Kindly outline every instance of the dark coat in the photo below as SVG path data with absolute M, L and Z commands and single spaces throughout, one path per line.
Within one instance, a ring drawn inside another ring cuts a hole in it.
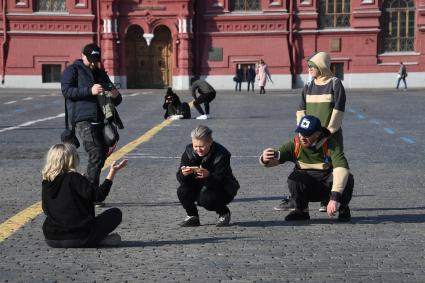
M 93 229 L 95 215 L 94 202 L 100 202 L 104 200 L 108 194 L 112 185 L 111 181 L 106 179 L 99 188 L 95 187 L 89 182 L 87 178 L 76 172 L 61 173 L 52 181 L 43 180 L 42 185 L 42 207 L 46 217 L 43 226 L 43 233 L 47 239 L 54 240 L 82 239 L 87 237 Z
M 93 71 L 84 65 L 83 61 L 79 59 L 65 69 L 61 78 L 61 88 L 63 96 L 67 99 L 67 106 L 68 116 L 72 119 L 73 108 L 75 107 L 75 112 L 74 116 L 75 122 L 83 121 L 98 122 L 103 122 L 103 114 L 98 106 L 97 97 L 92 94 L 91 89 L 93 85 L 97 83 L 105 86 L 105 88 L 112 84 L 106 72 L 100 69 Z M 114 105 L 116 106 L 120 104 L 122 100 L 121 93 L 115 98 L 111 99 Z M 117 124 L 121 129 L 122 123 L 116 111 Z
M 238 69 L 236 70 L 236 74 L 235 76 L 236 82 L 242 82 L 243 80 L 243 71 L 242 69 Z
M 177 110 L 181 106 L 181 102 L 180 99 L 176 93 L 174 93 L 170 88 L 166 90 L 168 91 L 167 92 L 164 98 L 163 109 L 167 110 L 166 111 L 164 115 L 164 119 L 171 115 L 168 112 L 168 107 L 170 104 L 174 106 L 176 109 Z
M 195 179 L 193 174 L 186 176 L 183 175 L 180 168 L 177 172 L 177 179 L 181 185 L 185 185 L 199 187 L 206 187 L 219 190 L 222 189 L 231 196 L 235 196 L 240 186 L 231 169 L 230 162 L 231 153 L 224 147 L 218 143 L 213 142 L 209 153 L 203 157 L 199 157 L 193 149 L 193 145 L 191 144 L 187 145 L 185 151 L 182 156 L 180 166 L 201 166 L 209 171 L 209 176 L 204 179 Z
M 171 103 L 173 106 L 178 107 L 180 106 L 181 102 L 179 97 L 178 97 L 176 93 L 175 93 L 171 90 L 167 90 L 167 92 L 164 98 L 164 100 L 163 109 L 167 109 L 169 104 Z M 171 102 L 166 102 L 169 101 Z
M 215 95 L 216 93 L 215 89 L 207 82 L 203 80 L 197 80 L 193 82 L 191 86 L 191 92 L 192 96 L 195 100 L 197 99 L 196 94 L 197 90 L 200 94 L 205 94 L 210 93 Z
M 250 68 L 248 69 L 247 70 L 247 81 L 255 81 L 256 73 L 254 69 L 255 68 Z

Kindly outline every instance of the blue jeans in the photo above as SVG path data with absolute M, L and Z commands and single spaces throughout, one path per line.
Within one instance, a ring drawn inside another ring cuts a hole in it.
M 407 90 L 407 85 L 405 77 L 402 77 L 398 78 L 396 89 L 398 89 L 400 84 L 401 80 L 403 80 L 405 90 L 406 88 Z

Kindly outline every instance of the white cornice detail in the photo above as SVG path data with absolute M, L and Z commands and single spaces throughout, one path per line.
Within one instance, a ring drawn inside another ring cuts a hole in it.
M 40 35 L 44 34 L 57 35 L 93 35 L 97 33 L 95 32 L 61 32 L 63 31 L 57 32 L 53 31 L 49 32 L 39 31 L 9 31 L 6 33 L 11 34 L 27 34 L 31 35 L 36 34 Z
M 354 28 L 346 29 L 348 28 L 344 28 L 342 29 L 314 29 L 296 30 L 293 32 L 297 32 L 301 34 L 322 34 L 331 33 L 329 34 L 336 33 L 350 33 L 369 32 L 378 32 L 381 30 L 377 28 Z
M 78 14 L 60 13 L 8 13 L 5 15 L 10 16 L 17 16 L 36 17 L 44 17 L 48 16 L 57 17 L 93 17 L 96 15 L 92 14 Z

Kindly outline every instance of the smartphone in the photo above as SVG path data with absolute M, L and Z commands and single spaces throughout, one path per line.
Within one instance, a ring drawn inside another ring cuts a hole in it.
M 275 149 L 274 154 L 274 158 L 278 160 L 280 159 L 280 151 L 276 151 Z
M 187 166 L 187 168 L 191 169 L 193 173 L 194 172 L 195 173 L 196 172 L 200 169 L 199 168 L 198 166 Z

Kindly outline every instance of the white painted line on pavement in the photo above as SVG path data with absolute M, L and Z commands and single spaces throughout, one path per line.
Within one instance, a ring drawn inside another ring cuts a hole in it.
M 9 101 L 7 102 L 3 103 L 6 105 L 15 103 L 18 101 Z
M 132 97 L 142 94 L 140 93 L 134 93 L 129 95 L 131 97 Z
M 52 116 L 35 120 L 26 122 L 16 126 L 9 127 L 2 129 L 0 129 L 0 133 L 12 130 L 14 130 L 32 125 L 37 123 L 46 121 L 51 120 L 62 117 L 66 116 L 64 115 L 66 114 L 62 113 L 55 116 Z
M 23 100 L 24 101 L 31 100 L 34 98 L 32 97 L 27 97 L 21 100 Z

